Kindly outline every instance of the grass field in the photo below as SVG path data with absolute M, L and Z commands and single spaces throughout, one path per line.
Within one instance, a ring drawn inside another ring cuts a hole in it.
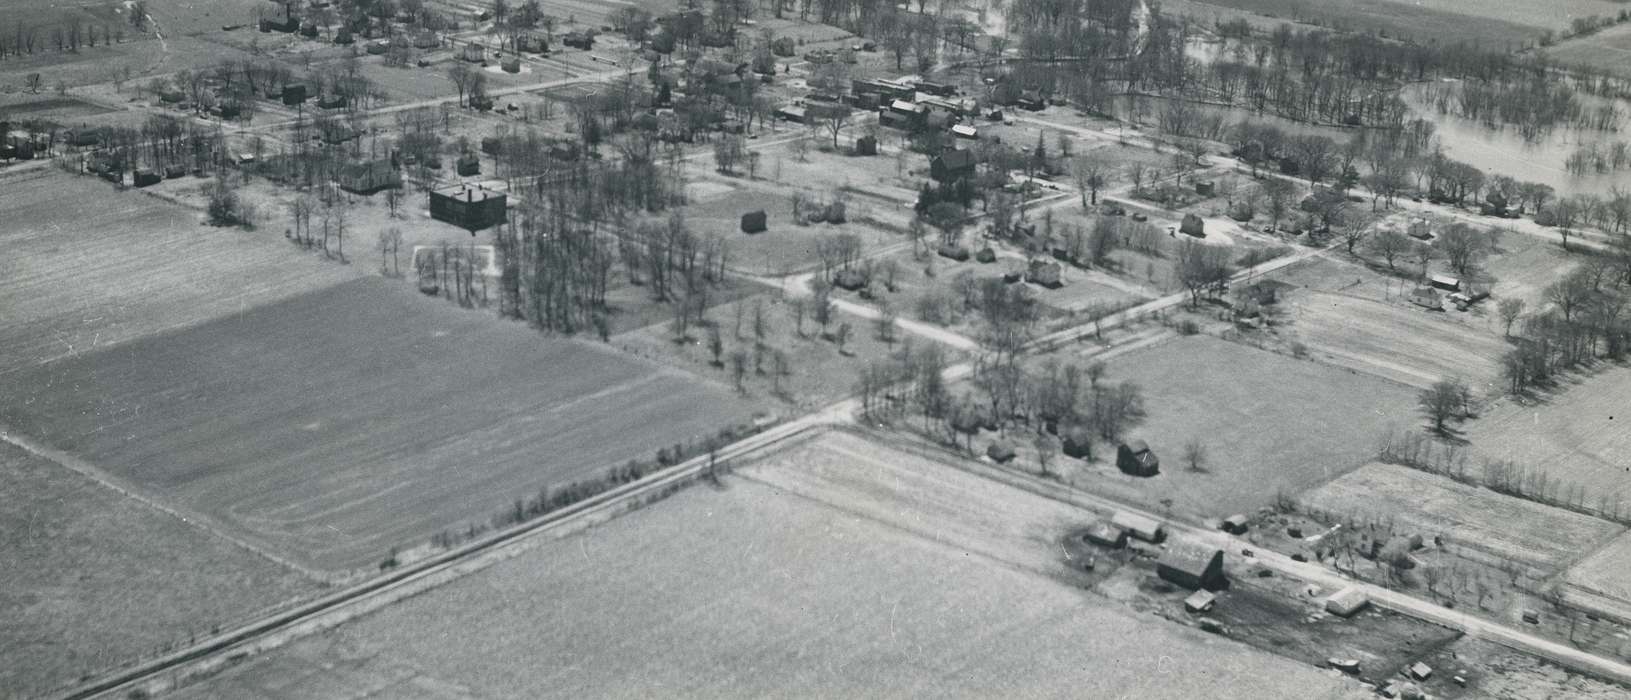
M 1591 593 L 1608 597 L 1625 604 L 1631 604 L 1631 579 L 1627 579 L 1626 572 L 1631 565 L 1631 533 L 1618 538 L 1594 552 L 1569 570 L 1566 579 L 1571 585 L 1579 587 Z
M 1589 36 L 1572 38 L 1545 49 L 1547 55 L 1559 63 L 1584 66 L 1609 72 L 1622 78 L 1631 77 L 1631 24 L 1621 24 L 1607 28 Z
M 1564 379 L 1568 384 L 1542 402 L 1527 405 L 1508 399 L 1477 419 L 1463 425 L 1474 454 L 1492 459 L 1507 460 L 1528 468 L 1544 470 L 1552 477 L 1583 486 L 1589 496 L 1585 506 L 1598 508 L 1599 502 L 1624 503 L 1622 510 L 1631 514 L 1631 422 L 1631 368 L 1609 366 L 1598 373 Z
M 6 250 L 0 264 L 0 375 L 44 362 L 74 356 L 153 333 L 197 323 L 353 278 L 355 271 L 292 253 L 282 236 L 270 230 L 252 232 L 203 226 L 201 213 L 132 191 L 118 192 L 101 181 L 48 170 L 0 177 L 0 222 L 0 246 Z
M 87 673 L 142 655 L 153 655 L 161 645 L 179 642 L 260 609 L 318 590 L 315 583 L 284 567 L 173 516 L 110 489 L 55 462 L 30 455 L 10 443 L 0 446 L 0 565 L 0 660 L 0 697 L 38 697 Z
M 720 183 L 738 185 L 724 192 L 716 186 L 702 189 L 703 194 L 682 210 L 691 229 L 701 234 L 716 233 L 724 237 L 730 244 L 730 267 L 750 274 L 771 275 L 809 270 L 819 267 L 820 260 L 816 253 L 816 243 L 821 237 L 847 233 L 858 235 L 866 250 L 906 241 L 905 237 L 859 221 L 873 204 L 852 199 L 846 206 L 847 224 L 816 223 L 802 226 L 794 223 L 792 216 L 792 194 L 772 185 L 760 182 L 749 185 L 745 183 Z M 767 231 L 749 235 L 741 232 L 740 219 L 744 213 L 761 209 L 767 211 Z
M 0 422 L 73 453 L 177 506 L 203 514 L 234 535 L 320 569 L 342 569 L 376 563 L 395 545 L 420 545 L 431 533 L 487 518 L 516 498 L 534 496 L 540 487 L 580 478 L 747 418 L 745 407 L 725 391 L 700 386 L 691 377 L 622 356 L 593 343 L 545 338 L 520 323 L 505 324 L 439 300 L 421 298 L 400 282 L 366 279 L 245 311 L 200 326 L 58 361 L 44 368 L 0 377 Z
M 1401 466 L 1373 462 L 1301 496 L 1302 502 L 1319 510 L 1371 519 L 1393 519 L 1398 530 L 1426 537 L 1443 536 L 1453 542 L 1553 572 L 1566 568 L 1584 553 L 1594 550 L 1626 530 L 1614 523 L 1463 484 L 1444 477 Z
M 1221 517 L 1271 504 L 1277 492 L 1296 493 L 1328 481 L 1372 458 L 1375 436 L 1388 424 L 1413 420 L 1414 402 L 1411 391 L 1395 384 L 1318 363 L 1299 360 L 1206 336 L 1191 336 L 1111 360 L 1105 381 L 1131 381 L 1141 386 L 1148 416 L 1126 436 L 1145 439 L 1162 461 L 1160 475 L 1149 478 L 1129 477 L 1115 469 L 1113 448 L 1099 447 L 1105 456 L 1090 465 L 1064 458 L 1060 463 L 1078 465 L 1070 475 L 1086 488 L 1115 493 L 1153 506 L 1166 497 L 1187 512 Z M 1190 440 L 1200 441 L 1209 456 L 1205 473 L 1190 472 L 1182 463 L 1183 446 Z
M 240 664 L 177 697 L 295 698 L 345 695 L 515 697 L 1146 697 L 1364 697 L 1358 685 L 1219 637 L 1128 611 L 1035 570 L 1058 566 L 1060 525 L 1082 516 L 1068 506 L 852 437 L 831 434 L 725 479 L 722 489 L 698 487 L 587 532 L 540 545 L 517 558 L 331 631 Z
M 1339 366 L 1352 368 L 1412 386 L 1425 387 L 1441 379 L 1460 377 L 1481 396 L 1498 395 L 1503 388 L 1499 374 L 1499 361 L 1509 347 L 1498 330 L 1486 330 L 1480 320 L 1453 310 L 1435 313 L 1410 304 L 1396 297 L 1389 303 L 1342 294 L 1306 290 L 1293 293 L 1284 316 L 1296 338 L 1307 345 L 1313 356 Z
M 1452 37 L 1501 50 L 1515 50 L 1525 43 L 1535 41 L 1545 27 L 1560 29 L 1566 20 L 1555 25 L 1532 25 L 1527 23 L 1547 11 L 1526 9 L 1530 4 L 1550 8 L 1555 3 L 1527 3 L 1522 0 L 1475 0 L 1471 2 L 1452 0 L 1428 0 L 1424 2 L 1406 2 L 1398 0 L 1322 0 L 1314 3 L 1303 0 L 1179 0 L 1166 8 L 1172 12 L 1210 19 L 1219 8 L 1240 10 L 1284 21 L 1305 22 L 1340 30 L 1384 34 L 1389 37 L 1427 41 L 1441 37 Z M 1612 6 L 1607 3 L 1590 0 L 1571 0 L 1596 6 Z

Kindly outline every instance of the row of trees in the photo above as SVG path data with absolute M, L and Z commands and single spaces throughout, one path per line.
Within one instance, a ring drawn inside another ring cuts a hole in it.
M 51 48 L 58 52 L 77 52 L 81 47 L 94 48 L 100 43 L 105 46 L 124 42 L 126 38 L 124 25 L 93 24 L 86 21 L 78 12 L 68 11 L 58 23 L 42 25 L 19 22 L 13 25 L 0 25 L 0 61 L 10 56 L 21 57 Z M 145 18 L 143 24 L 137 27 L 138 31 L 145 27 Z
M 1515 393 L 1523 393 L 1535 387 L 1551 387 L 1560 372 L 1591 363 L 1600 358 L 1622 360 L 1631 352 L 1631 281 L 1631 236 L 1622 234 L 1615 252 L 1595 259 L 1544 289 L 1548 306 L 1522 318 L 1518 347 L 1508 352 L 1502 362 L 1502 370 L 1509 389 Z M 1521 306 L 1513 314 L 1522 314 Z

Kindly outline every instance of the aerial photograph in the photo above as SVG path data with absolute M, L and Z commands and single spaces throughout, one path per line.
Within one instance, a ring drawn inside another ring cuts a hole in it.
M 1631 699 L 1631 0 L 0 0 L 0 700 L 293 700 L 583 698 L 1062 698 L 1152 700 Z

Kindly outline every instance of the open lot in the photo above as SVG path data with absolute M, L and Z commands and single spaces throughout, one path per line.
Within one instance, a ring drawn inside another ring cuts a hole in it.
M 1593 551 L 1626 530 L 1610 522 L 1464 484 L 1444 477 L 1397 465 L 1371 463 L 1301 496 L 1302 502 L 1318 510 L 1366 519 L 1391 519 L 1402 533 L 1444 537 L 1461 546 L 1476 548 L 1500 557 L 1553 572 L 1566 568 L 1583 553 Z
M 46 171 L 0 176 L 0 222 L 0 246 L 6 252 L 0 259 L 0 315 L 0 374 L 121 343 L 135 338 L 196 323 L 354 278 L 354 270 L 293 254 L 280 234 L 266 230 L 251 232 L 202 226 L 202 213 L 132 191 L 119 192 L 99 180 Z
M 793 222 L 793 190 L 762 182 L 751 183 L 709 180 L 692 186 L 696 198 L 681 210 L 692 230 L 700 234 L 716 233 L 726 238 L 730 246 L 730 267 L 750 274 L 771 275 L 811 270 L 820 266 L 820 259 L 816 254 L 816 243 L 821 237 L 845 233 L 857 235 L 866 251 L 894 243 L 905 243 L 907 238 L 861 220 L 874 204 L 852 198 L 846 206 L 846 224 L 817 223 L 800 225 Z M 767 213 L 767 230 L 753 235 L 744 234 L 740 227 L 742 214 L 762 209 Z
M 1486 330 L 1479 319 L 1467 320 L 1468 315 L 1452 310 L 1433 313 L 1395 296 L 1389 303 L 1337 293 L 1305 290 L 1293 293 L 1285 317 L 1297 339 L 1306 345 L 1314 356 L 1335 365 L 1352 368 L 1411 386 L 1426 387 L 1441 379 L 1460 377 L 1481 396 L 1500 394 L 1502 387 L 1498 362 L 1510 347 L 1497 330 Z
M 420 544 L 435 531 L 483 521 L 516 498 L 532 496 L 540 487 L 574 480 L 747 418 L 746 409 L 725 391 L 701 386 L 692 377 L 630 359 L 592 343 L 549 339 L 519 323 L 505 324 L 414 293 L 398 282 L 365 279 L 242 312 L 183 331 L 148 338 L 0 377 L 0 422 L 75 454 L 173 505 L 202 514 L 229 533 L 320 569 L 346 569 L 383 560 L 392 546 Z
M 1586 507 L 1618 506 L 1623 514 L 1631 514 L 1631 435 L 1631 369 L 1609 365 L 1594 373 L 1563 378 L 1566 384 L 1553 394 L 1545 395 L 1539 403 L 1504 400 L 1481 417 L 1464 425 L 1472 453 L 1481 457 L 1509 461 L 1523 467 L 1545 471 L 1548 477 L 1583 486 L 1588 495 Z
M 1142 388 L 1147 417 L 1126 436 L 1145 439 L 1162 461 L 1160 475 L 1144 478 L 1124 475 L 1114 465 L 1114 447 L 1098 446 L 1100 460 L 1087 465 L 1071 458 L 1058 460 L 1076 484 L 1158 507 L 1161 500 L 1170 497 L 1178 510 L 1221 517 L 1271 504 L 1277 492 L 1294 494 L 1334 478 L 1366 462 L 1375 454 L 1375 437 L 1389 424 L 1413 420 L 1413 392 L 1399 385 L 1319 363 L 1304 361 L 1207 336 L 1190 336 L 1111 360 L 1105 382 L 1132 381 Z M 1182 462 L 1183 446 L 1192 439 L 1200 442 L 1208 453 L 1205 472 L 1192 472 Z
M 1564 64 L 1584 66 L 1605 71 L 1623 78 L 1631 77 L 1631 24 L 1619 24 L 1587 36 L 1568 39 L 1546 49 L 1546 54 L 1552 59 Z
M 1057 525 L 1074 518 L 1071 507 L 852 437 L 832 434 L 726 479 L 722 490 L 700 487 L 578 535 L 551 542 L 472 576 L 227 670 L 179 697 L 294 698 L 369 692 L 393 696 L 708 697 L 820 696 L 1113 697 L 1364 697 L 1358 685 L 1226 639 L 1139 615 L 1037 571 L 1059 557 Z
M 0 441 L 0 549 L 0 659 L 0 696 L 36 698 L 81 676 L 142 655 L 154 655 L 162 645 L 181 642 L 253 612 L 318 590 L 314 582 L 287 568 L 187 522 L 106 487 L 61 465 Z

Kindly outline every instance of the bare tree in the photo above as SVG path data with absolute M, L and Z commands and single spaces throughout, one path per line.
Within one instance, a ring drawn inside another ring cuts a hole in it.
M 1383 229 L 1369 238 L 1367 248 L 1372 254 L 1382 258 L 1387 265 L 1390 271 L 1395 269 L 1395 261 L 1408 252 L 1411 242 L 1407 235 L 1395 229 Z
M 1191 472 L 1202 473 L 1207 472 L 1207 454 L 1204 445 L 1198 440 L 1193 439 L 1185 444 L 1183 454 L 1183 462 Z
M 1526 303 L 1523 298 L 1509 297 L 1501 300 L 1497 306 L 1498 311 L 1504 326 L 1505 335 L 1510 336 L 1513 325 L 1522 315 L 1525 309 Z
M 1458 379 L 1448 379 L 1436 382 L 1430 387 L 1420 392 L 1418 396 L 1418 405 L 1431 423 L 1433 431 L 1442 436 L 1449 435 L 1448 422 L 1460 411 L 1464 411 L 1470 389 Z
M 1082 195 L 1082 204 L 1084 208 L 1091 205 L 1096 205 L 1100 189 L 1108 185 L 1112 175 L 1112 171 L 1102 159 L 1091 155 L 1085 155 L 1076 158 L 1072 165 L 1072 173 L 1079 191 Z

